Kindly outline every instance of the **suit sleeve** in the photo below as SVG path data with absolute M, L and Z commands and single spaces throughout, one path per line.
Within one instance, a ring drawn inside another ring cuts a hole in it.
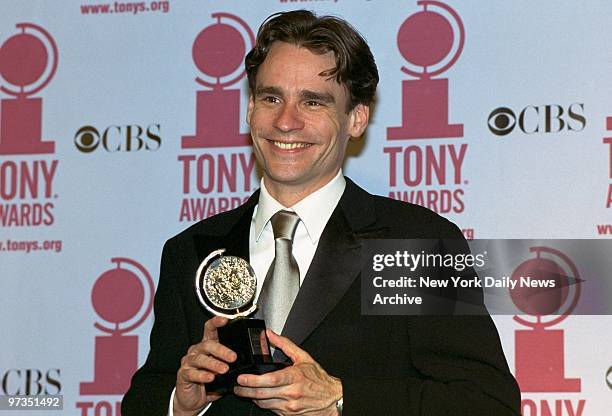
M 172 249 L 171 240 L 165 244 L 162 256 L 159 283 L 155 296 L 154 309 L 155 319 L 150 338 L 150 351 L 145 363 L 133 376 L 130 388 L 124 397 L 122 403 L 122 416 L 143 415 L 167 415 L 169 400 L 176 381 L 176 374 L 180 366 L 180 360 L 190 346 L 183 306 L 177 290 L 177 258 Z
M 514 379 L 507 369 L 493 322 L 488 316 L 464 316 L 460 317 L 418 317 L 410 329 L 410 352 L 413 363 L 422 376 L 393 379 L 343 378 L 345 415 L 371 414 L 380 415 L 425 415 L 429 416 L 456 415 L 489 415 L 502 416 L 519 414 L 520 394 Z
M 520 393 L 517 383 L 508 368 L 496 327 L 482 303 L 482 313 L 474 315 L 405 316 L 406 346 L 397 345 L 405 349 L 413 366 L 418 371 L 418 376 L 407 376 L 395 379 L 358 377 L 342 378 L 343 386 L 345 415 L 407 415 L 441 416 L 445 415 L 516 416 L 520 414 Z M 438 233 L 443 239 L 454 239 L 449 251 L 468 249 L 465 240 L 457 227 L 447 222 Z

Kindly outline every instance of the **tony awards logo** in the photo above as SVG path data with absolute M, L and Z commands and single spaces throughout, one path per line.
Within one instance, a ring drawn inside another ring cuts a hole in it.
M 54 142 L 42 141 L 42 97 L 32 97 L 44 88 L 54 76 L 58 63 L 58 52 L 56 44 L 48 32 L 40 26 L 30 23 L 20 23 L 15 26 L 21 31 L 5 41 L 0 48 L 0 74 L 3 79 L 1 84 L 11 84 L 11 88 L 0 84 L 0 91 L 15 98 L 2 99 L 0 106 L 0 154 L 37 154 L 54 153 Z
M 400 69 L 405 73 L 418 79 L 402 81 L 402 126 L 387 128 L 387 139 L 392 140 L 430 138 L 463 137 L 463 124 L 448 124 L 448 78 L 433 78 L 447 70 L 457 61 L 463 49 L 465 38 L 464 26 L 456 11 L 442 2 L 429 0 L 423 0 L 416 3 L 424 9 L 407 18 L 400 28 L 397 37 L 398 48 L 408 64 Z M 451 17 L 455 24 L 456 30 L 444 15 L 430 9 L 438 8 Z M 457 34 L 458 40 L 454 42 Z
M 581 392 L 581 382 L 580 378 L 565 378 L 564 331 L 547 329 L 563 321 L 576 308 L 580 295 L 581 287 L 577 267 L 563 252 L 547 247 L 531 247 L 530 252 L 535 253 L 535 257 L 520 264 L 511 276 L 511 280 L 519 280 L 521 276 L 528 276 L 536 280 L 545 280 L 554 279 L 556 283 L 554 289 L 543 287 L 523 287 L 517 284 L 510 294 L 513 302 L 521 311 L 536 318 L 534 322 L 515 315 L 514 320 L 531 329 L 515 331 L 515 373 L 521 392 Z M 552 317 L 547 322 L 542 318 L 548 315 Z
M 196 82 L 207 89 L 198 91 L 196 97 L 196 131 L 194 136 L 182 136 L 182 148 L 196 148 L 242 146 L 247 146 L 250 142 L 250 134 L 239 132 L 240 120 L 240 89 L 226 89 L 231 85 L 235 84 L 246 75 L 242 63 L 247 50 L 245 38 L 248 37 L 250 44 L 249 49 L 254 43 L 254 35 L 246 23 L 240 18 L 234 15 L 226 13 L 213 13 L 212 17 L 217 19 L 217 23 L 205 28 L 197 35 L 192 48 L 192 55 L 195 65 L 202 73 L 202 77 L 196 77 Z M 222 22 L 224 18 L 226 23 Z
M 93 306 L 97 314 L 110 325 L 105 325 L 95 322 L 94 327 L 108 335 L 95 336 L 95 351 L 94 382 L 80 382 L 80 395 L 124 394 L 128 390 L 131 378 L 138 366 L 138 335 L 124 335 L 142 324 L 151 312 L 153 304 L 154 286 L 153 280 L 148 272 L 142 265 L 128 258 L 112 258 L 111 261 L 117 266 L 105 272 L 95 282 L 91 296 Z M 121 329 L 120 324 L 125 324 Z

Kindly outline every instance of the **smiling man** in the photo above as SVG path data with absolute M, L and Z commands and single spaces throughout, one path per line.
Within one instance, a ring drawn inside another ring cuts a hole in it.
M 136 373 L 122 406 L 123 416 L 147 414 L 206 415 L 308 414 L 313 415 L 517 415 L 520 397 L 517 386 L 508 369 L 494 324 L 486 314 L 478 316 L 361 316 L 360 267 L 361 242 L 365 238 L 407 238 L 462 239 L 456 226 L 427 209 L 369 194 L 341 174 L 348 141 L 360 138 L 367 126 L 378 80 L 377 68 L 366 41 L 346 22 L 334 17 L 317 17 L 306 10 L 276 14 L 262 24 L 255 46 L 245 59 L 250 91 L 247 117 L 253 140 L 253 148 L 262 171 L 261 188 L 240 208 L 202 221 L 165 243 L 159 285 L 155 300 L 155 322 L 151 336 L 151 350 L 144 366 Z M 227 324 L 227 319 L 210 315 L 198 304 L 192 280 L 202 259 L 220 247 L 229 253 L 249 260 L 258 277 L 261 312 L 269 326 L 268 339 L 276 348 L 275 356 L 287 359 L 288 367 L 262 375 L 241 374 L 232 394 L 221 395 L 206 390 L 207 384 L 228 371 L 228 365 L 236 360 L 236 353 L 219 342 L 217 329 Z
M 349 95 L 345 86 L 337 82 L 333 77 L 321 75 L 332 72 L 336 66 L 334 52 L 315 53 L 305 47 L 278 41 L 271 44 L 266 58 L 258 68 L 248 109 L 248 118 L 256 156 L 264 173 L 263 181 L 271 196 L 286 207 L 290 207 L 330 182 L 338 173 L 342 165 L 348 141 L 360 137 L 364 131 L 369 119 L 369 103 L 349 103 Z

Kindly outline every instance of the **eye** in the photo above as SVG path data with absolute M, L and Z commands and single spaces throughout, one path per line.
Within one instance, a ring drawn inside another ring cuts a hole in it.
M 259 99 L 265 103 L 269 103 L 272 104 L 280 102 L 279 98 L 275 96 L 267 95 L 268 96 L 263 96 Z
M 310 100 L 305 102 L 305 105 L 309 107 L 318 107 L 324 105 L 320 102 L 315 100 Z
M 496 109 L 489 115 L 488 122 L 489 128 L 491 132 L 499 136 L 504 136 L 510 133 L 513 129 L 516 123 L 516 117 L 514 113 L 511 109 L 505 107 L 501 107 Z

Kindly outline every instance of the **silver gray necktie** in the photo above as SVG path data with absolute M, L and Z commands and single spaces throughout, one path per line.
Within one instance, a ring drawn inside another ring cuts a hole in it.
M 275 257 L 265 278 L 260 296 L 259 306 L 267 327 L 279 334 L 281 333 L 290 310 L 299 290 L 300 282 L 299 269 L 296 261 L 292 254 L 293 238 L 300 219 L 298 215 L 293 212 L 283 210 L 276 213 L 270 220 L 273 230 L 275 241 Z

